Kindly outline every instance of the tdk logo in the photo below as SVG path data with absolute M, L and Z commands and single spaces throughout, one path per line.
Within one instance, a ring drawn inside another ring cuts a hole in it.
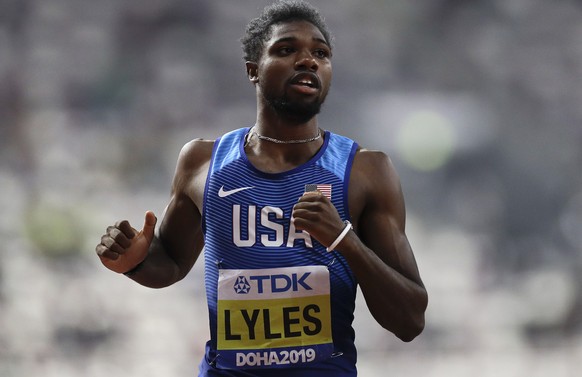
M 313 288 L 309 286 L 306 281 L 311 272 L 306 272 L 300 275 L 296 273 L 292 273 L 288 275 L 284 274 L 250 276 L 249 278 L 252 282 L 256 282 L 257 292 L 258 294 L 267 293 L 280 293 L 289 291 L 310 290 Z
M 306 281 L 311 272 L 306 272 L 301 275 L 294 273 L 289 275 L 283 274 L 250 276 L 248 279 L 244 276 L 237 277 L 234 285 L 234 289 L 237 294 L 246 294 L 250 292 L 251 288 L 251 284 L 249 281 L 256 283 L 257 294 L 270 293 L 280 293 L 290 291 L 298 292 L 302 287 L 304 291 L 313 289 L 309 286 Z
M 245 294 L 249 293 L 251 287 L 247 279 L 243 276 L 238 276 L 234 285 L 234 289 L 237 294 Z

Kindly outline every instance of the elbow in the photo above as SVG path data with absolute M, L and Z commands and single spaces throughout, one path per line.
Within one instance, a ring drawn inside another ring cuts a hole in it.
M 413 340 L 423 332 L 425 324 L 424 312 L 411 314 L 409 313 L 396 323 L 393 318 L 392 320 L 387 319 L 384 322 L 378 321 L 383 328 L 391 332 L 403 342 L 410 342 Z
M 394 333 L 398 338 L 404 342 L 410 342 L 422 333 L 425 327 L 425 313 L 428 303 L 428 297 L 425 290 L 417 299 L 413 309 L 408 313 L 406 322 L 401 326 Z
M 405 342 L 410 342 L 420 335 L 424 329 L 425 325 L 424 315 L 422 315 L 418 319 L 409 323 L 407 327 L 393 333 L 402 341 Z

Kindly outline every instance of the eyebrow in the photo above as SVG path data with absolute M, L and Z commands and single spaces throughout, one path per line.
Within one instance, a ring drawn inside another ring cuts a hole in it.
M 298 38 L 296 37 L 290 36 L 292 37 L 284 37 L 277 40 L 273 42 L 273 45 L 280 43 L 289 42 L 293 42 L 298 40 Z M 327 42 L 327 41 L 321 38 L 315 37 L 313 37 L 312 40 L 326 45 L 328 48 L 332 48 L 331 47 Z

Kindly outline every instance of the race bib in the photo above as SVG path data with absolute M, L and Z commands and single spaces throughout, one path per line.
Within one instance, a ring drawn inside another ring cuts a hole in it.
M 218 356 L 217 363 L 218 368 L 237 369 L 290 367 L 310 364 L 330 357 L 333 351 L 331 318 L 329 270 L 324 266 L 301 267 L 251 270 L 219 270 L 218 290 L 217 345 Z

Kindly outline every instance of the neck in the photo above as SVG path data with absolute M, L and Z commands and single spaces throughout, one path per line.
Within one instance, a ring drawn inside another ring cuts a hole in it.
M 317 117 L 315 116 L 305 122 L 300 122 L 283 117 L 273 112 L 264 111 L 258 113 L 257 119 L 253 131 L 259 135 L 284 141 L 287 140 L 303 140 L 315 137 L 319 131 Z
M 278 173 L 290 170 L 305 163 L 316 154 L 323 144 L 325 135 L 323 130 L 316 128 L 308 134 L 298 133 L 294 136 L 289 136 L 289 132 L 284 136 L 271 136 L 276 133 L 271 133 L 267 136 L 258 131 L 258 126 L 254 126 L 249 132 L 245 141 L 245 152 L 250 163 L 258 169 L 264 172 L 273 173 Z M 269 130 L 273 129 L 268 126 L 264 128 Z
M 301 123 L 284 118 L 269 109 L 258 112 L 256 124 L 247 136 L 245 150 L 250 162 L 260 170 L 273 173 L 289 170 L 306 162 L 320 149 L 324 141 L 324 132 L 319 130 L 316 117 Z M 321 132 L 321 136 L 313 141 L 301 143 L 278 143 L 258 138 L 256 134 L 283 141 L 294 140 L 306 140 L 317 136 L 318 132 Z
M 318 129 L 316 135 L 308 138 L 302 139 L 284 139 L 284 140 L 271 137 L 259 134 L 253 126 L 250 131 L 251 136 L 254 135 L 260 140 L 267 141 L 277 144 L 303 144 L 313 142 L 321 138 L 322 132 Z

